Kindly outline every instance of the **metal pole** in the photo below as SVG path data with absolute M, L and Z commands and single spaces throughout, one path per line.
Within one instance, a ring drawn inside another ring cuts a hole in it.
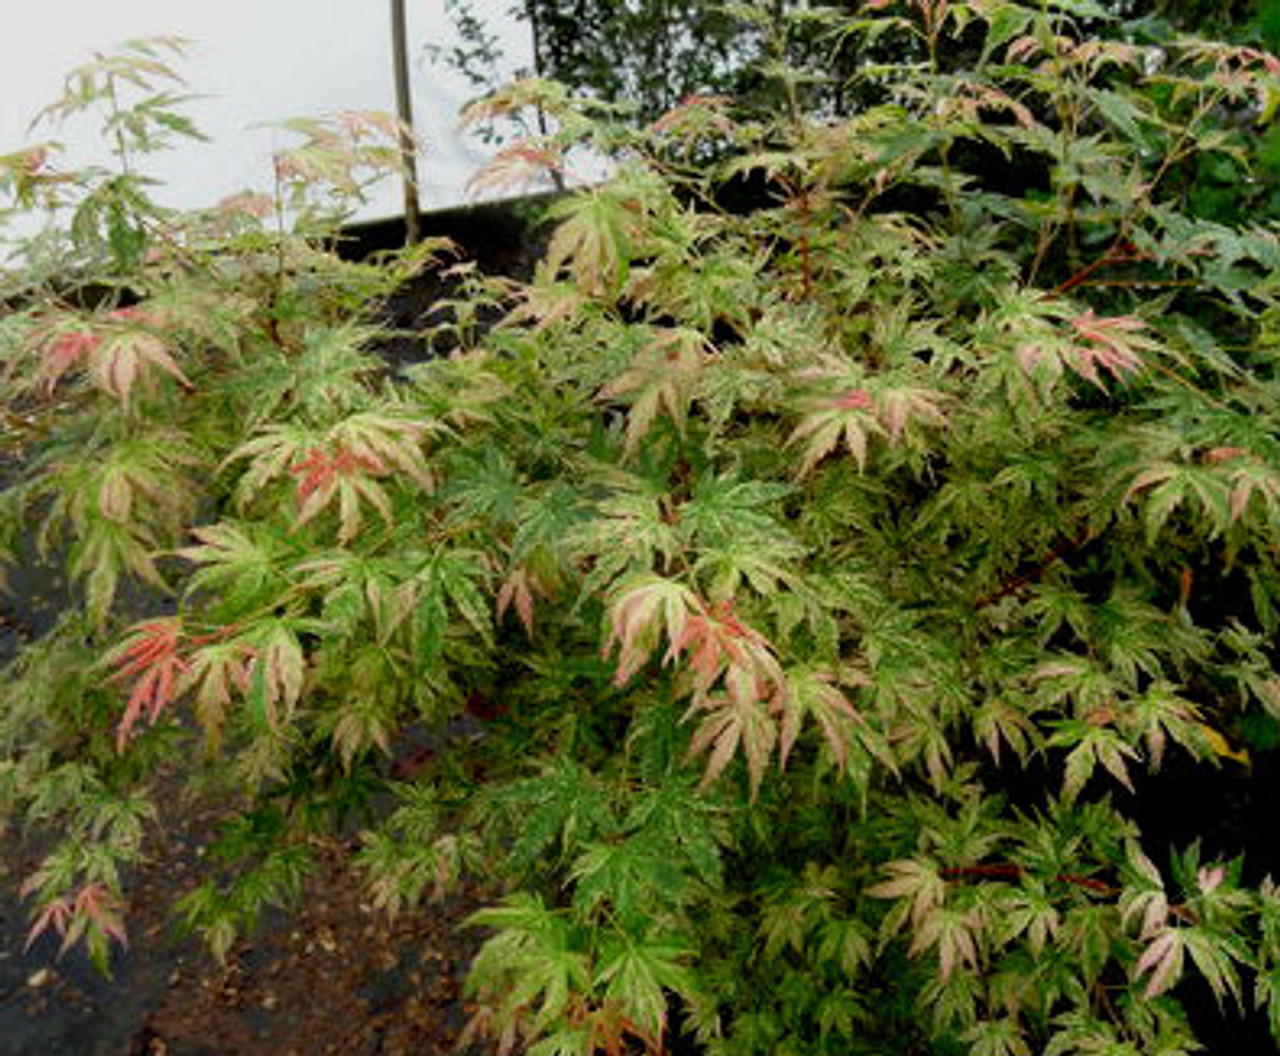
M 417 243 L 421 238 L 416 158 L 406 37 L 405 0 L 391 0 L 392 45 L 397 113 L 400 124 L 400 148 L 404 173 L 404 211 L 406 230 L 406 244 Z

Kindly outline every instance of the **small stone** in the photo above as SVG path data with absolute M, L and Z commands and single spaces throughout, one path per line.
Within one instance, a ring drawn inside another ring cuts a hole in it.
M 26 985 L 32 989 L 40 989 L 52 983 L 56 979 L 56 974 L 52 969 L 45 967 L 34 972 L 26 979 Z
M 272 1011 L 279 1005 L 279 999 L 274 993 L 266 993 L 261 1000 L 261 1007 L 267 1011 Z

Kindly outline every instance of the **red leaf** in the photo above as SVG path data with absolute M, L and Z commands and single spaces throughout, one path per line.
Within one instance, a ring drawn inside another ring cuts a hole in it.
M 119 666 L 109 681 L 134 680 L 124 712 L 117 727 L 116 748 L 122 753 L 134 727 L 145 712 L 151 725 L 156 723 L 165 709 L 172 701 L 181 677 L 188 669 L 188 664 L 179 654 L 182 636 L 181 622 L 177 619 L 165 619 L 138 624 L 131 639 L 109 659 Z

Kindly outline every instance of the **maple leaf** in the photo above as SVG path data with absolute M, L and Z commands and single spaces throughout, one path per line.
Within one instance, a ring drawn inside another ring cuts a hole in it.
M 643 665 L 656 647 L 659 628 L 665 631 L 669 643 L 679 640 L 691 615 L 702 612 L 704 607 L 692 590 L 682 584 L 659 576 L 646 574 L 626 579 L 615 589 L 609 608 L 610 631 L 602 647 L 602 655 L 609 656 L 616 642 L 619 650 L 614 684 L 624 685 Z
M 856 388 L 835 397 L 821 397 L 808 404 L 809 413 L 798 424 L 787 441 L 788 445 L 806 440 L 805 451 L 797 471 L 798 475 L 804 476 L 836 449 L 842 440 L 862 472 L 865 468 L 869 436 L 883 432 L 874 414 L 874 401 L 866 388 Z
M 1140 920 L 1139 936 L 1143 938 L 1149 938 L 1161 932 L 1168 920 L 1170 907 L 1160 872 L 1134 839 L 1130 840 L 1127 848 L 1128 862 L 1135 874 L 1120 896 L 1119 905 L 1122 925 L 1128 927 L 1133 920 Z
M 365 412 L 352 415 L 334 425 L 327 438 L 334 448 L 349 453 L 359 464 L 394 467 L 415 482 L 422 491 L 429 493 L 435 488 L 435 475 L 424 457 L 421 445 L 426 436 L 447 431 L 447 427 L 428 419 L 373 412 Z
M 900 912 L 890 914 L 885 921 L 886 934 L 895 931 L 909 917 L 913 928 L 920 928 L 929 915 L 943 904 L 947 891 L 947 881 L 940 876 L 936 863 L 928 860 L 901 859 L 886 863 L 883 869 L 890 874 L 890 878 L 867 888 L 867 894 L 874 898 L 902 900 Z
M 525 287 L 515 294 L 515 305 L 503 321 L 504 325 L 513 325 L 528 321 L 533 323 L 533 332 L 538 333 L 557 324 L 571 323 L 580 318 L 589 301 L 586 294 L 574 284 L 562 281 L 542 283 Z
M 787 671 L 788 692 L 780 732 L 780 767 L 784 767 L 798 736 L 804 719 L 811 718 L 817 722 L 840 772 L 844 771 L 857 730 L 870 734 L 866 721 L 835 683 L 834 677 L 828 672 L 805 669 Z M 858 680 L 864 684 L 869 681 L 861 675 Z
M 977 910 L 966 912 L 938 906 L 927 915 L 917 930 L 909 949 L 911 956 L 917 956 L 932 947 L 937 946 L 941 978 L 944 982 L 949 979 L 957 964 L 962 964 L 972 970 L 977 970 L 979 958 L 975 933 L 978 922 Z
M 179 695 L 194 689 L 196 717 L 209 740 L 216 743 L 231 703 L 233 689 L 243 694 L 249 689 L 249 664 L 254 654 L 252 648 L 242 641 L 214 641 L 192 652 L 178 690 Z
M 72 915 L 72 904 L 68 898 L 60 897 L 49 902 L 38 915 L 30 927 L 24 947 L 24 953 L 28 951 L 41 935 L 53 927 L 61 937 L 66 935 L 67 925 Z
M 29 930 L 24 947 L 24 954 L 46 932 L 53 928 L 62 939 L 57 956 L 64 956 L 89 929 L 95 929 L 100 942 L 110 937 L 126 948 L 129 941 L 123 924 L 120 901 L 100 883 L 92 882 L 82 886 L 72 899 L 63 895 L 48 902 L 34 920 Z M 91 947 L 95 945 L 91 931 Z M 105 956 L 105 945 L 101 952 Z
M 104 334 L 89 351 L 89 374 L 97 387 L 123 401 L 127 401 L 136 382 L 145 376 L 148 367 L 156 367 L 173 377 L 185 390 L 192 391 L 194 387 L 181 370 L 157 332 L 157 321 L 140 308 L 126 308 L 110 313 L 108 318 L 111 322 Z
M 1174 985 L 1181 976 L 1185 947 L 1183 929 L 1166 925 L 1152 940 L 1144 950 L 1135 967 L 1135 973 L 1139 975 L 1151 971 L 1143 996 L 1148 999 L 1154 998 Z
M 1230 472 L 1231 487 L 1229 499 L 1230 518 L 1232 522 L 1238 521 L 1246 512 L 1255 496 L 1259 498 L 1265 515 L 1272 525 L 1280 524 L 1280 471 L 1257 458 L 1251 456 L 1237 460 L 1232 466 Z
M 119 900 L 100 883 L 95 882 L 83 886 L 77 893 L 73 906 L 75 913 L 83 915 L 87 920 L 123 946 L 128 947 L 128 940 L 121 916 Z M 67 948 L 74 944 L 74 939 L 68 934 Z
M 301 696 L 305 677 L 305 658 L 294 628 L 287 619 L 264 620 L 245 641 L 254 648 L 254 653 L 245 670 L 248 687 L 247 697 L 256 721 L 265 726 L 275 727 L 281 718 L 280 707 L 284 707 L 284 717 L 288 719 Z
M 1098 367 L 1110 373 L 1115 380 L 1123 380 L 1125 375 L 1136 374 L 1143 365 L 1141 351 L 1159 349 L 1157 343 L 1141 335 L 1146 328 L 1145 322 L 1132 316 L 1098 317 L 1091 308 L 1068 320 L 1077 337 L 1084 341 L 1072 344 L 1067 363 L 1079 375 L 1100 388 L 1105 388 Z
M 946 423 L 946 416 L 939 405 L 942 399 L 941 392 L 912 385 L 879 382 L 872 385 L 856 385 L 834 395 L 811 397 L 802 405 L 808 412 L 787 439 L 788 445 L 806 440 L 805 452 L 797 472 L 802 477 L 836 449 L 842 441 L 857 463 L 859 472 L 865 471 L 869 440 L 874 436 L 883 436 L 896 443 L 903 438 L 913 420 L 940 426 Z M 848 381 L 848 370 L 836 362 L 829 362 L 826 366 L 805 372 L 805 376 L 833 381 Z
M 116 751 L 123 751 L 133 729 L 145 713 L 151 725 L 155 725 L 163 711 L 175 698 L 188 664 L 179 654 L 183 635 L 182 620 L 176 617 L 149 621 L 133 625 L 129 638 L 105 657 L 107 663 L 118 665 L 118 669 L 108 681 L 134 680 L 125 710 L 117 726 Z
M 224 465 L 246 457 L 252 463 L 237 485 L 240 506 L 251 504 L 266 484 L 286 474 L 296 477 L 295 493 L 300 505 L 295 527 L 301 527 L 337 501 L 339 520 L 339 542 L 349 542 L 360 531 L 362 502 L 372 505 L 389 525 L 394 523 L 390 498 L 376 480 L 400 472 L 426 491 L 434 490 L 434 477 L 420 448 L 423 434 L 443 429 L 439 422 L 368 412 L 353 414 L 321 433 L 292 424 L 268 426 L 260 435 L 236 448 L 224 461 Z
M 293 527 L 302 527 L 330 505 L 336 495 L 338 501 L 340 525 L 338 541 L 345 544 L 355 538 L 361 525 L 360 499 L 364 499 L 376 508 L 387 524 L 393 523 L 390 499 L 382 488 L 371 478 L 388 476 L 389 471 L 386 465 L 374 458 L 357 454 L 339 447 L 331 455 L 318 448 L 312 448 L 306 459 L 290 467 L 290 472 L 299 477 L 296 493 L 300 506 Z
M 730 601 L 709 606 L 700 606 L 699 610 L 688 615 L 670 643 L 663 660 L 664 666 L 688 652 L 687 663 L 695 678 L 695 691 L 702 692 L 709 688 L 726 668 L 734 667 L 752 672 L 776 685 L 781 685 L 785 680 L 766 638 L 737 619 Z
M 724 679 L 724 696 L 714 697 L 699 695 L 686 713 L 685 720 L 696 714 L 702 714 L 702 721 L 691 740 L 688 754 L 691 758 L 711 749 L 700 787 L 707 788 L 721 775 L 741 747 L 745 757 L 752 800 L 758 794 L 769 759 L 778 740 L 779 731 L 776 714 L 779 709 L 776 685 L 772 694 L 753 672 L 733 666 Z
M 541 185 L 546 186 L 556 174 L 563 179 L 565 164 L 561 152 L 552 145 L 529 140 L 522 140 L 501 149 L 481 168 L 467 180 L 466 193 L 476 196 L 495 191 L 500 192 L 521 191 Z
M 100 338 L 94 331 L 78 321 L 52 327 L 41 333 L 36 343 L 41 359 L 38 377 L 40 387 L 46 395 L 51 394 L 61 379 L 73 369 L 87 363 L 90 355 L 100 342 Z
M 626 370 L 600 391 L 600 399 L 610 400 L 620 395 L 633 394 L 628 416 L 625 451 L 632 455 L 647 434 L 660 409 L 665 410 L 679 431 L 683 433 L 697 380 L 712 348 L 704 336 L 696 330 L 685 328 L 669 328 L 660 332 L 638 352 Z
M 901 438 L 908 424 L 914 419 L 935 425 L 943 425 L 947 418 L 938 405 L 943 395 L 934 390 L 904 385 L 883 388 L 877 397 L 879 420 L 887 431 L 891 440 L 895 441 Z
M 525 565 L 513 569 L 501 586 L 496 597 L 496 617 L 500 621 L 508 608 L 514 605 L 518 617 L 528 637 L 532 640 L 534 633 L 534 597 L 535 589 L 542 593 L 543 587 L 535 575 Z
M 695 977 L 685 964 L 695 952 L 675 941 L 658 938 L 637 943 L 629 940 L 612 944 L 603 950 L 595 980 L 597 984 L 607 984 L 606 998 L 628 1009 L 640 1028 L 653 1039 L 663 1038 L 667 1028 L 667 989 L 688 997 L 697 993 Z M 660 1046 L 652 1045 L 647 1051 L 662 1051 Z M 626 1052 L 625 1046 L 618 1051 Z

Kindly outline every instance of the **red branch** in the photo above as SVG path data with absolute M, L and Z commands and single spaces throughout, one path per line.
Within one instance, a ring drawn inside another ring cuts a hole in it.
M 981 609 L 1003 598 L 1016 593 L 1039 580 L 1047 570 L 1064 557 L 1083 546 L 1090 536 L 1086 533 L 1078 537 L 1061 541 L 1051 550 L 1049 554 L 1030 570 L 1014 577 L 992 592 L 977 599 L 973 606 L 977 609 Z
M 939 875 L 944 879 L 974 879 L 979 878 L 1002 879 L 1019 879 L 1027 872 L 1025 868 L 1014 863 L 1000 863 L 996 864 L 951 867 L 940 870 Z M 1053 875 L 1053 880 L 1060 883 L 1077 886 L 1107 897 L 1113 897 L 1121 893 L 1119 889 L 1101 880 L 1067 873 L 1058 873 Z
M 940 878 L 951 880 L 1005 879 L 1018 880 L 1028 872 L 1026 868 L 1015 863 L 994 863 L 980 865 L 949 867 L 938 870 Z M 1121 893 L 1121 888 L 1102 880 L 1064 872 L 1053 874 L 1052 878 L 1055 882 L 1085 889 L 1106 898 L 1117 898 Z M 1196 924 L 1196 916 L 1189 907 L 1182 905 L 1171 905 L 1167 908 L 1170 914 L 1189 924 Z

